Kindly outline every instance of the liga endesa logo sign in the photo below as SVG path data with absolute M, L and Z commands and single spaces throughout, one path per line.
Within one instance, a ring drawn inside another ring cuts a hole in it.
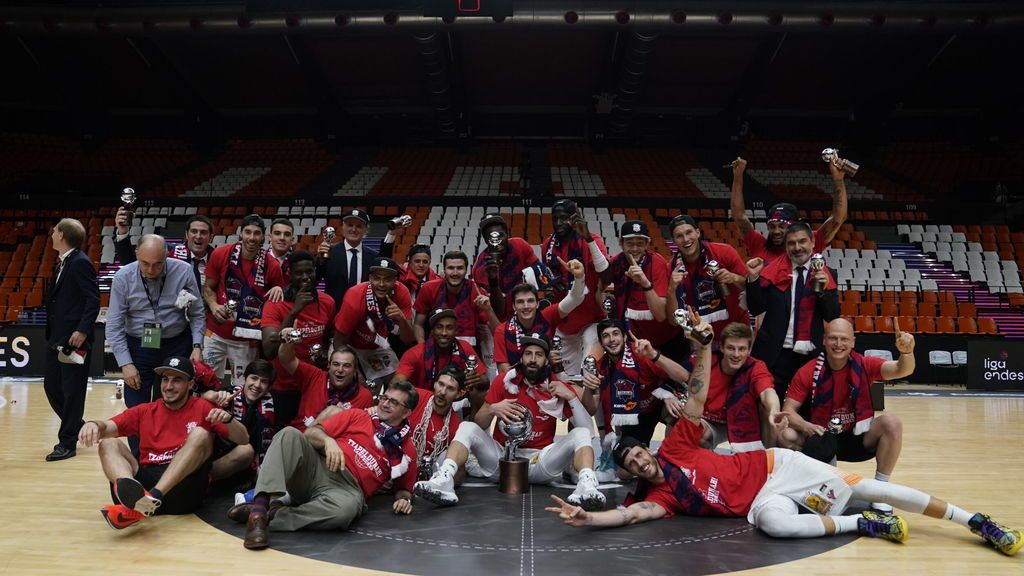
M 968 342 L 968 388 L 997 389 L 1019 389 L 1024 388 L 1024 342 L 1004 341 L 997 342 Z

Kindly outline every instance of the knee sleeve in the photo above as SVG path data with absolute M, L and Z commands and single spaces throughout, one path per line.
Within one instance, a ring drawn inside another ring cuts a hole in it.
M 593 435 L 590 429 L 586 428 L 575 428 L 569 432 L 569 436 L 574 448 L 574 452 L 577 452 L 586 447 L 593 447 L 591 442 Z
M 905 511 L 916 513 L 923 513 L 930 500 L 930 496 L 924 492 L 898 484 L 868 479 L 863 479 L 851 486 L 854 498 L 870 502 L 883 502 Z
M 459 426 L 453 439 L 453 441 L 457 441 L 465 446 L 468 450 L 472 451 L 474 443 L 483 431 L 480 427 L 473 422 L 463 421 Z
M 754 525 L 768 535 L 775 538 L 793 538 L 821 536 L 825 534 L 824 524 L 818 516 L 810 514 L 800 515 L 796 503 L 784 496 L 776 495 L 767 502 L 763 504 L 754 516 Z

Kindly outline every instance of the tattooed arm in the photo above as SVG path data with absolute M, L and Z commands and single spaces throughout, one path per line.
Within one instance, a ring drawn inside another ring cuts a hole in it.
M 554 495 L 550 496 L 558 506 L 546 507 L 544 510 L 558 514 L 565 524 L 576 527 L 584 526 L 607 527 L 613 527 L 639 523 L 659 519 L 665 516 L 666 512 L 660 505 L 645 501 L 635 503 L 626 508 L 594 512 L 586 512 L 581 507 L 571 505 Z
M 684 407 L 684 416 L 694 422 L 699 423 L 703 413 L 708 391 L 710 377 L 711 355 L 711 344 L 702 345 L 698 342 L 694 365 L 687 386 L 687 401 Z M 706 329 L 711 330 L 710 325 L 699 317 L 691 308 L 691 320 L 695 328 L 690 332 L 690 336 Z

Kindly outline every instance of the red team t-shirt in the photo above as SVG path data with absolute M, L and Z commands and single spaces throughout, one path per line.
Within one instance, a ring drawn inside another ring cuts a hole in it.
M 117 426 L 119 436 L 139 436 L 140 465 L 159 465 L 168 464 L 184 444 L 189 433 L 197 426 L 227 439 L 229 435 L 226 424 L 208 422 L 206 418 L 210 411 L 217 407 L 202 398 L 190 397 L 181 408 L 174 410 L 167 408 L 163 401 L 159 400 L 135 406 L 111 418 Z
M 848 362 L 843 368 L 837 371 L 832 371 L 833 389 L 833 416 L 837 416 L 843 424 L 843 432 L 851 431 L 856 424 L 854 410 L 849 398 L 850 374 L 850 366 Z M 812 361 L 806 364 L 795 374 L 787 392 L 786 398 L 794 399 L 802 405 L 809 401 L 814 370 L 816 362 Z M 875 357 L 863 357 L 864 368 L 868 382 L 882 381 L 881 368 L 885 360 Z M 826 423 L 815 422 L 823 427 Z
M 218 303 L 224 305 L 228 299 L 226 295 L 226 272 L 234 244 L 230 244 L 216 248 L 210 256 L 205 272 L 206 278 L 215 278 L 218 282 L 218 287 L 216 293 Z M 267 271 L 264 290 L 269 291 L 272 287 L 284 287 L 284 279 L 279 264 L 270 254 L 266 254 L 267 264 Z M 234 321 L 229 320 L 219 324 L 214 321 L 212 314 L 207 313 L 206 318 L 207 329 L 221 337 L 230 340 L 244 340 L 233 335 Z M 252 271 L 254 260 L 240 259 L 240 267 L 244 277 L 249 278 Z
M 391 466 L 383 449 L 377 448 L 374 425 L 371 416 L 363 410 L 346 410 L 325 420 L 321 425 L 329 437 L 334 438 L 345 457 L 345 468 L 351 472 L 358 482 L 366 498 L 371 497 L 385 484 L 391 480 Z M 411 460 L 407 471 L 395 483 L 396 488 L 412 491 L 413 485 L 418 474 L 418 465 L 410 431 L 402 446 L 404 452 Z
M 711 510 L 710 515 L 729 517 L 745 517 L 756 496 L 767 480 L 769 469 L 769 456 L 763 449 L 726 456 L 698 447 L 704 428 L 686 418 L 681 418 L 657 452 L 671 463 L 681 468 L 689 482 L 689 493 L 697 495 Z M 667 482 L 657 485 L 650 485 L 644 501 L 656 503 L 666 511 L 666 518 L 685 511 L 669 484 Z
M 647 339 L 656 347 L 661 346 L 670 340 L 678 333 L 679 329 L 669 317 L 663 323 L 655 320 L 629 320 L 630 329 L 637 338 Z M 648 251 L 648 257 L 652 259 L 648 280 L 651 284 L 656 295 L 663 298 L 667 296 L 668 280 L 670 275 L 668 262 L 659 253 Z M 643 290 L 638 284 L 633 283 L 632 290 L 636 296 L 636 300 L 644 302 L 638 310 L 648 310 Z M 624 318 L 627 298 L 618 300 L 617 304 L 620 316 Z M 615 278 L 614 282 L 628 282 L 629 278 L 624 273 L 621 278 Z
M 715 355 L 712 363 L 710 384 L 704 408 L 704 417 L 714 422 L 721 423 L 727 422 L 726 413 L 726 402 L 733 377 L 725 374 L 721 369 L 721 361 L 719 356 Z M 750 394 L 756 401 L 762 392 L 774 387 L 773 376 L 762 361 L 756 360 L 749 369 L 750 387 Z
M 524 334 L 533 333 L 537 326 L 536 316 L 541 316 L 549 325 L 551 328 L 543 333 L 550 339 L 554 336 L 555 330 L 562 327 L 565 320 L 560 316 L 557 305 L 552 304 L 543 310 L 536 311 L 534 326 L 529 329 L 523 329 Z M 493 336 L 493 358 L 496 363 L 516 363 L 510 362 L 508 344 L 505 334 L 508 327 L 508 320 L 499 325 L 495 330 Z M 513 350 L 517 355 L 521 354 L 521 350 Z M 563 333 L 567 333 L 563 329 Z
M 755 229 L 751 229 L 744 237 L 743 241 L 746 247 L 749 258 L 762 258 L 766 264 L 777 258 L 786 254 L 785 247 L 769 247 L 767 244 L 767 238 L 760 232 Z M 825 240 L 825 234 L 820 227 L 813 232 L 814 247 L 814 251 L 819 253 L 828 248 L 828 244 Z M 745 269 L 743 274 L 746 275 Z
M 303 336 L 301 341 L 294 345 L 295 353 L 298 358 L 305 360 L 309 358 L 309 350 L 312 345 L 319 343 L 323 344 L 326 327 L 330 325 L 335 306 L 334 299 L 325 293 L 317 291 L 318 300 L 306 305 L 295 320 L 292 327 L 300 330 Z M 294 302 L 281 301 L 274 303 L 266 303 L 263 310 L 263 327 L 280 328 L 284 319 L 289 315 L 294 306 Z M 273 390 L 287 390 L 296 388 L 294 378 L 284 370 L 279 361 L 275 358 L 272 362 L 276 375 L 273 384 Z
M 557 420 L 549 414 L 541 410 L 537 402 L 528 394 L 525 382 L 520 385 L 518 395 L 513 395 L 505 388 L 504 378 L 508 371 L 499 373 L 493 381 L 485 397 L 485 402 L 492 405 L 507 399 L 513 399 L 528 409 L 533 415 L 532 431 L 529 439 L 521 445 L 521 448 L 530 449 L 541 449 L 551 444 L 555 436 Z M 493 437 L 500 445 L 504 445 L 506 438 L 496 423 L 493 432 Z M 569 405 L 565 401 L 560 419 L 566 419 L 572 417 L 572 411 Z M 575 392 L 570 385 L 569 389 Z
M 434 446 L 434 440 L 437 434 L 443 429 L 445 420 L 448 417 L 448 431 L 446 448 L 453 438 L 461 422 L 459 415 L 454 410 L 450 410 L 448 415 L 444 416 L 432 410 L 430 421 L 427 425 L 425 440 L 425 451 L 427 454 L 432 453 Z M 419 397 L 419 401 L 415 409 L 409 417 L 409 422 L 414 432 L 420 423 L 424 414 L 428 403 L 433 402 L 433 394 L 420 393 Z
M 396 376 L 402 376 L 417 388 L 428 390 L 432 390 L 434 382 L 429 379 L 430 366 L 428 366 L 424 352 L 425 343 L 419 343 L 405 352 L 400 360 L 399 365 L 396 371 Z M 460 347 L 463 357 L 471 355 L 477 356 L 478 360 L 475 372 L 482 375 L 486 374 L 486 367 L 474 350 L 472 346 L 461 340 L 456 339 L 455 343 Z M 451 363 L 452 357 L 451 352 L 437 355 L 437 376 Z M 460 366 L 465 367 L 460 362 Z
M 328 397 L 328 373 L 309 363 L 300 361 L 298 369 L 293 375 L 296 386 L 301 392 L 299 407 L 291 426 L 303 430 L 327 407 Z M 348 408 L 363 409 L 373 407 L 373 397 L 369 389 L 354 382 L 350 385 L 359 387 L 356 394 L 348 403 Z
M 593 260 L 588 245 L 582 252 L 582 262 L 586 271 L 585 280 L 587 292 L 582 303 L 569 313 L 559 328 L 563 334 L 574 335 L 587 327 L 605 318 L 605 313 L 602 306 L 595 297 L 598 289 L 600 280 L 599 275 L 594 268 Z M 552 257 L 560 258 L 564 261 L 569 262 L 569 246 L 564 242 L 561 246 L 551 248 Z M 591 236 L 599 249 L 608 260 L 607 250 L 601 238 L 592 232 Z M 551 239 L 550 237 L 541 246 L 541 257 L 546 257 Z M 560 302 L 565 296 L 556 299 L 552 295 L 548 295 L 554 305 Z M 565 273 L 571 280 L 571 273 Z M 551 266 L 550 262 L 546 263 Z
M 349 345 L 360 350 L 375 350 L 379 348 L 375 342 L 376 332 L 371 330 L 367 321 L 367 304 L 365 295 L 369 282 L 364 282 L 352 287 L 346 292 L 340 309 L 334 320 L 335 333 L 350 334 Z M 399 307 L 406 318 L 412 320 L 412 307 L 411 298 L 408 290 L 402 283 L 396 283 L 391 300 Z M 378 302 L 382 315 L 386 306 L 383 302 Z
M 477 338 L 476 330 L 477 324 L 486 324 L 488 320 L 488 315 L 473 304 L 473 293 L 487 295 L 486 291 L 477 286 L 475 290 L 471 288 L 467 301 L 460 310 L 455 310 L 456 314 L 457 337 L 464 338 Z M 447 282 L 444 278 L 424 283 L 417 296 L 413 308 L 416 313 L 426 316 L 437 307 L 439 295 L 441 291 L 447 292 Z M 455 299 L 451 294 L 447 294 L 442 306 L 455 309 L 456 303 Z

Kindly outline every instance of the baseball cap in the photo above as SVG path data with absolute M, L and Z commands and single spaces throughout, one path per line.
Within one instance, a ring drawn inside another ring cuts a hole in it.
M 189 358 L 177 356 L 173 356 L 165 359 L 162 364 L 154 369 L 155 374 L 162 376 L 165 372 L 176 372 L 185 376 L 190 380 L 195 379 L 195 370 L 191 360 Z
M 428 328 L 432 329 L 437 321 L 443 318 L 448 317 L 455 319 L 457 318 L 453 309 L 449 308 L 436 308 L 430 312 L 427 318 L 427 322 Z
M 401 273 L 401 270 L 398 264 L 392 259 L 384 257 L 377 257 L 372 260 L 369 269 L 370 273 L 376 270 L 385 270 L 394 272 L 397 275 Z
M 612 456 L 615 464 L 621 468 L 625 469 L 625 459 L 631 449 L 637 446 L 640 446 L 646 448 L 646 444 L 635 438 L 628 436 L 623 436 L 615 446 L 612 451 Z
M 550 346 L 548 339 L 540 333 L 535 332 L 533 333 L 526 334 L 520 338 L 521 349 L 525 349 L 528 345 L 535 345 L 541 347 L 545 352 L 549 352 Z
M 488 227 L 495 224 L 501 225 L 507 233 L 508 229 L 508 224 L 500 214 L 492 213 L 486 215 L 480 220 L 479 227 L 481 233 Z
M 645 222 L 638 220 L 630 220 L 625 222 L 624 222 L 620 228 L 620 238 L 623 239 L 633 237 L 643 237 L 650 240 L 648 228 Z
M 370 220 L 368 213 L 362 210 L 357 208 L 352 209 L 347 211 L 341 216 L 343 221 L 351 218 L 355 218 L 360 220 L 366 224 L 369 224 Z
M 789 224 L 797 221 L 799 213 L 795 205 L 788 203 L 779 203 L 774 205 L 769 209 L 768 216 L 768 222 L 779 221 Z

